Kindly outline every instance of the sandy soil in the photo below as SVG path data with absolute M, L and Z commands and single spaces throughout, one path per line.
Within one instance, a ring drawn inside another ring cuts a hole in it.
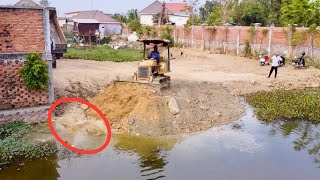
M 239 95 L 255 92 L 261 90 L 288 89 L 293 89 L 320 86 L 320 70 L 312 68 L 304 70 L 295 70 L 292 66 L 282 67 L 278 69 L 278 79 L 266 78 L 271 66 L 260 66 L 257 60 L 249 59 L 227 55 L 211 54 L 208 52 L 186 49 L 173 49 L 172 53 L 175 59 L 172 62 L 172 71 L 170 74 L 172 81 L 172 87 L 161 94 L 160 107 L 165 110 L 157 112 L 159 117 L 156 123 L 149 123 L 155 121 L 134 121 L 134 124 L 130 120 L 134 111 L 130 111 L 129 114 L 123 117 L 116 116 L 112 119 L 119 119 L 117 122 L 112 120 L 112 127 L 123 133 L 156 136 L 170 134 L 176 134 L 204 130 L 216 125 L 232 122 L 240 118 L 243 112 L 243 108 L 241 104 Z M 59 96 L 76 96 L 90 100 L 95 97 L 97 93 L 101 93 L 105 92 L 104 86 L 115 80 L 125 80 L 131 77 L 136 68 L 138 62 L 124 63 L 101 62 L 80 60 L 60 60 L 58 63 L 58 68 L 54 70 L 55 85 Z M 173 97 L 177 100 L 180 110 L 179 114 L 173 116 L 165 106 L 164 99 L 169 97 Z M 127 93 L 131 89 L 126 89 Z M 147 117 L 149 112 L 143 117 Z M 129 106 L 136 106 L 132 104 Z

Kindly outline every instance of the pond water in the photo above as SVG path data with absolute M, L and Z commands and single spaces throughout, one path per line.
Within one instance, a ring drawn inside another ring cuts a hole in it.
M 117 180 L 148 179 L 175 179 L 190 180 L 199 179 L 204 180 L 209 179 L 266 180 L 301 179 L 320 180 L 320 127 L 306 122 L 293 121 L 289 122 L 281 121 L 271 124 L 266 124 L 257 120 L 251 107 L 246 104 L 246 115 L 240 120 L 232 124 L 213 128 L 205 132 L 186 135 L 177 137 L 155 138 L 134 137 L 121 135 L 113 135 L 111 145 L 102 152 L 96 155 L 64 155 L 63 151 L 51 158 L 27 162 L 21 167 L 13 166 L 0 171 L 0 179 L 24 179 L 28 180 L 41 179 L 85 180 L 90 179 L 94 180 L 111 179 Z M 88 144 L 93 146 L 104 142 L 104 137 L 89 138 L 79 136 L 90 140 Z

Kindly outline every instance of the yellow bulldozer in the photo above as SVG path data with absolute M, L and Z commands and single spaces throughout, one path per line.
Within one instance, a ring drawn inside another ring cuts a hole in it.
M 150 85 L 157 88 L 161 90 L 164 89 L 169 88 L 170 86 L 171 81 L 170 76 L 165 75 L 165 74 L 170 72 L 170 44 L 169 46 L 170 41 L 169 40 L 161 39 L 139 39 L 138 42 L 144 43 L 143 60 L 138 64 L 138 68 L 136 72 L 134 72 L 133 81 L 137 83 L 141 83 Z M 146 49 L 147 45 L 152 45 L 156 46 L 161 45 L 167 48 L 167 58 L 162 57 L 164 56 L 159 55 L 158 59 L 155 59 L 151 57 L 146 56 Z

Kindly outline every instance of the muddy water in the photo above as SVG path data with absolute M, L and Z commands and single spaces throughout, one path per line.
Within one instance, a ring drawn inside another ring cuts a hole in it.
M 170 137 L 159 139 L 115 135 L 110 146 L 98 155 L 87 155 L 64 157 L 59 153 L 55 156 L 48 159 L 39 160 L 28 162 L 22 167 L 13 167 L 0 171 L 0 179 L 62 179 L 71 180 L 92 179 L 96 180 L 103 179 L 181 179 L 185 180 L 204 179 L 270 180 L 297 179 L 320 180 L 320 127 L 306 122 L 280 122 L 273 124 L 264 124 L 258 121 L 253 115 L 252 108 L 247 106 L 246 115 L 236 123 L 211 129 L 205 132 L 177 137 Z M 86 145 L 90 147 L 99 145 L 105 139 L 97 137 L 93 138 L 75 135 L 71 137 L 77 139 L 78 144 L 82 140 L 91 140 Z

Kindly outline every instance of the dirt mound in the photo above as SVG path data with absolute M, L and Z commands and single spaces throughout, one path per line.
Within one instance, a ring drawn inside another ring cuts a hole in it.
M 134 83 L 113 83 L 107 87 L 104 91 L 93 98 L 91 102 L 101 109 L 111 123 L 116 122 L 133 114 L 143 120 L 147 120 L 158 119 L 160 115 L 158 109 L 163 109 L 165 102 L 163 102 L 162 98 L 154 93 L 146 87 L 142 85 Z M 87 115 L 92 116 L 99 118 L 93 110 L 88 110 Z
M 132 83 L 114 83 L 106 87 L 106 89 L 91 100 L 91 103 L 97 106 L 107 117 L 113 129 L 117 129 L 120 133 L 153 136 L 170 135 L 198 131 L 205 130 L 215 125 L 231 122 L 238 119 L 243 112 L 239 99 L 233 96 L 219 84 L 187 82 L 175 82 L 170 89 L 163 91 L 161 95 L 154 92 L 144 85 Z M 180 110 L 177 114 L 170 111 L 168 100 L 173 98 L 177 101 Z M 90 109 L 85 112 L 90 117 L 100 118 Z
M 120 130 L 128 133 L 132 133 L 132 125 L 136 123 L 149 124 L 150 126 L 154 125 L 157 126 L 163 120 L 162 116 L 166 107 L 166 100 L 149 89 L 146 86 L 134 83 L 113 83 L 105 88 L 106 89 L 91 100 L 91 103 L 97 106 L 107 117 L 110 123 L 115 128 L 122 129 Z M 89 109 L 86 113 L 89 117 L 99 118 L 93 110 Z M 142 132 L 136 131 L 137 134 Z

